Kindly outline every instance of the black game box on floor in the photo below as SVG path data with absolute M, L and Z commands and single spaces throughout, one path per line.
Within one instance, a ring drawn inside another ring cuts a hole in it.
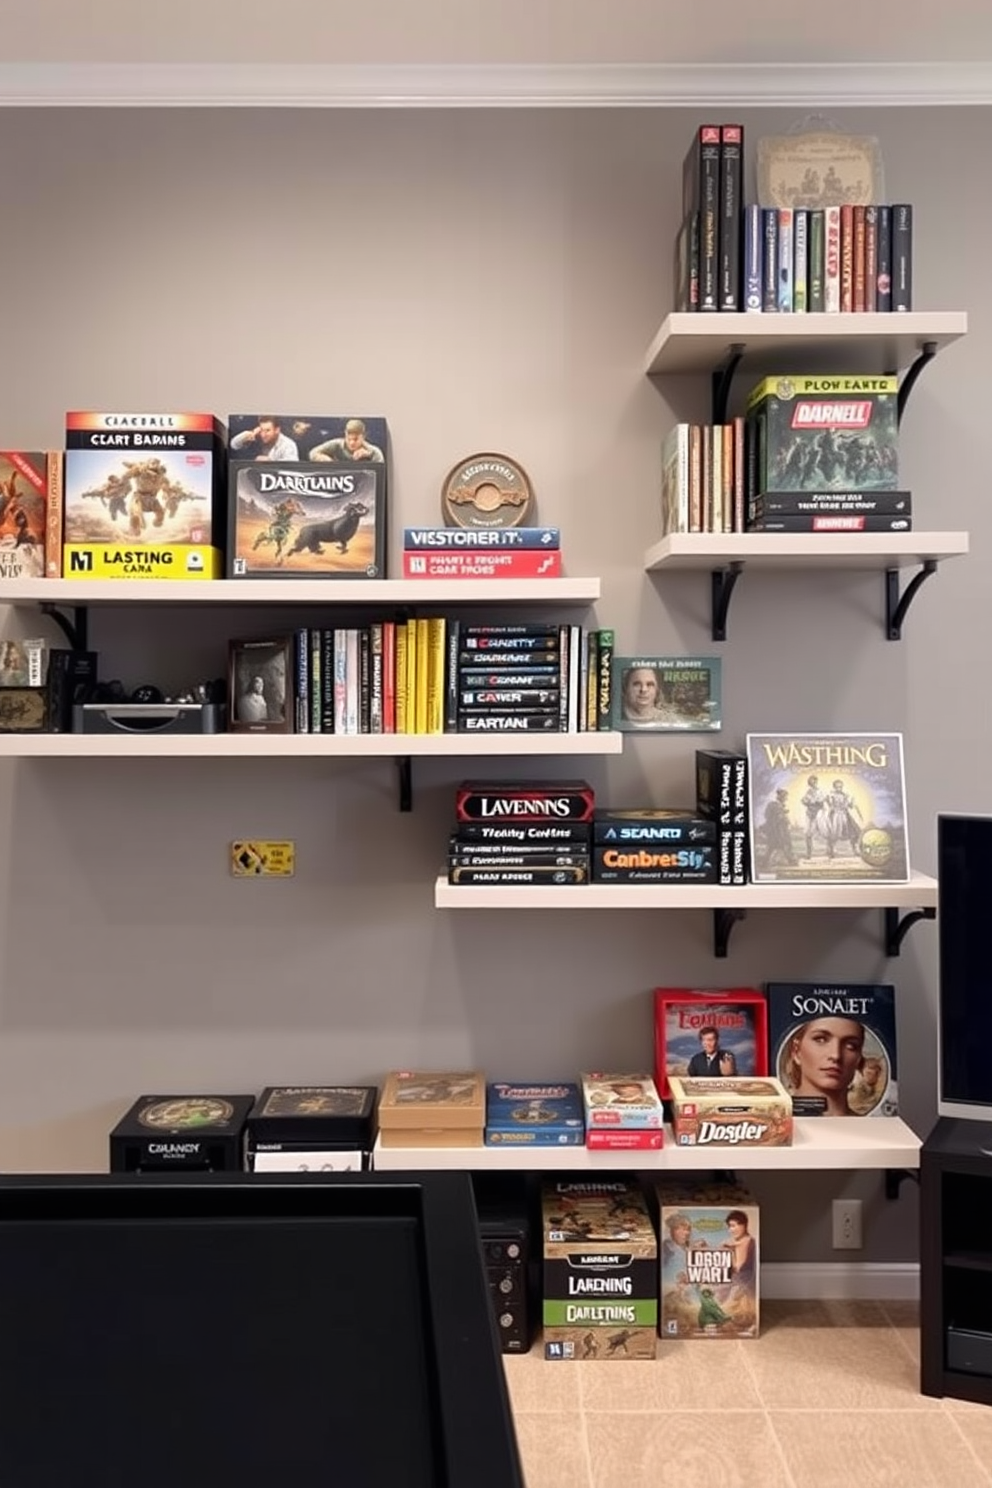
M 287 1148 L 301 1147 L 371 1151 L 375 1137 L 375 1112 L 378 1089 L 373 1086 L 282 1086 L 265 1088 L 248 1118 L 249 1145 L 263 1144 L 272 1150 L 277 1143 Z
M 172 1170 L 217 1172 L 242 1170 L 245 1123 L 255 1099 L 253 1095 L 144 1095 L 128 1110 L 110 1134 L 110 1172 L 119 1173 Z

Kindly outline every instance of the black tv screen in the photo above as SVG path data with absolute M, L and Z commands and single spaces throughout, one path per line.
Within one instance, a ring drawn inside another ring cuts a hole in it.
M 992 816 L 946 815 L 938 816 L 939 946 L 939 1078 L 938 1107 L 941 1115 L 992 1121 L 992 856 Z
M 522 1483 L 468 1180 L 463 1174 L 428 1174 L 399 1182 L 372 1174 L 339 1174 L 331 1182 L 239 1175 L 172 1178 L 7 1179 L 0 1182 L 0 1476 L 3 1488 L 385 1488 L 519 1488 Z

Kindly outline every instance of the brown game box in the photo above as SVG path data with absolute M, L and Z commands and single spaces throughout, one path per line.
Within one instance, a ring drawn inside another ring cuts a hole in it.
M 484 1140 L 485 1114 L 485 1077 L 481 1071 L 433 1072 L 403 1070 L 389 1072 L 383 1088 L 379 1108 L 380 1143 L 384 1147 L 402 1148 L 433 1147 L 441 1148 L 482 1147 Z
M 698 1147 L 791 1146 L 793 1134 L 792 1100 L 784 1085 L 773 1076 L 728 1078 L 690 1078 L 671 1075 L 669 1079 L 671 1096 L 673 1137 L 676 1145 Z
M 750 1192 L 734 1183 L 671 1178 L 658 1185 L 661 1319 L 659 1328 L 663 1339 L 710 1338 L 737 1339 L 758 1337 L 760 1300 L 759 1209 Z

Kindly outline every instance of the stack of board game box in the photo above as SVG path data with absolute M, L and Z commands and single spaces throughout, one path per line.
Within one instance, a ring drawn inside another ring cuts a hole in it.
M 759 1336 L 759 1209 L 750 1192 L 735 1184 L 687 1179 L 666 1181 L 657 1188 L 660 1229 L 660 1331 L 662 1339 L 750 1339 Z
M 473 1148 L 483 1146 L 485 1122 L 485 1078 L 481 1071 L 442 1072 L 402 1070 L 389 1072 L 382 1091 L 379 1108 L 379 1141 L 384 1148 Z
M 594 881 L 602 883 L 713 883 L 717 881 L 717 826 L 689 808 L 597 808 L 594 813 L 592 870 Z
M 225 531 L 225 429 L 212 413 L 124 413 L 79 411 L 66 414 L 63 500 L 60 521 L 49 503 L 49 560 L 53 561 L 56 528 L 61 527 L 62 573 L 67 579 L 210 580 L 223 575 Z M 49 561 L 48 576 L 58 577 Z
M 594 791 L 586 781 L 465 781 L 456 791 L 456 824 L 448 846 L 448 882 L 454 884 L 562 885 L 588 883 L 590 874 L 590 826 L 594 809 Z
M 296 1172 L 360 1171 L 368 1168 L 375 1137 L 375 1108 L 378 1089 L 371 1086 L 277 1086 L 264 1089 L 247 1119 L 246 1168 L 253 1172 L 291 1171 Z
M 585 1072 L 581 1076 L 586 1129 L 586 1145 L 590 1150 L 610 1151 L 655 1150 L 663 1146 L 664 1110 L 652 1077 L 644 1072 Z
M 494 1082 L 487 1085 L 485 1146 L 512 1147 L 581 1146 L 586 1138 L 582 1095 L 576 1082 L 563 1081 L 554 1083 L 516 1082 Z
M 657 1240 L 644 1195 L 635 1182 L 616 1180 L 561 1180 L 547 1180 L 542 1188 L 543 1254 L 543 1334 L 545 1359 L 559 1361 L 654 1359 L 656 1352 L 658 1305 Z
M 447 527 L 406 527 L 403 538 L 403 577 L 414 579 L 521 579 L 557 578 L 561 576 L 560 528 L 552 527 Z
M 227 576 L 233 579 L 259 578 L 353 580 L 383 579 L 386 571 L 388 452 L 385 418 L 323 415 L 229 414 L 228 423 L 229 482 Z

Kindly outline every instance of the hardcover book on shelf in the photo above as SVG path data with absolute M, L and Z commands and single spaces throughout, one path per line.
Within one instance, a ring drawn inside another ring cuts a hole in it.
M 897 1116 L 898 1110 L 897 1052 L 894 986 L 890 985 L 843 983 L 770 983 L 766 985 L 772 1070 L 790 1092 L 795 1116 Z
M 901 734 L 850 734 L 749 734 L 747 738 L 752 874 L 754 882 L 821 882 L 826 883 L 905 882 L 910 878 Z
M 662 1099 L 670 1098 L 670 1076 L 723 1078 L 767 1075 L 768 1040 L 765 992 L 754 988 L 697 989 L 672 987 L 654 989 L 655 1043 L 655 1082 Z

